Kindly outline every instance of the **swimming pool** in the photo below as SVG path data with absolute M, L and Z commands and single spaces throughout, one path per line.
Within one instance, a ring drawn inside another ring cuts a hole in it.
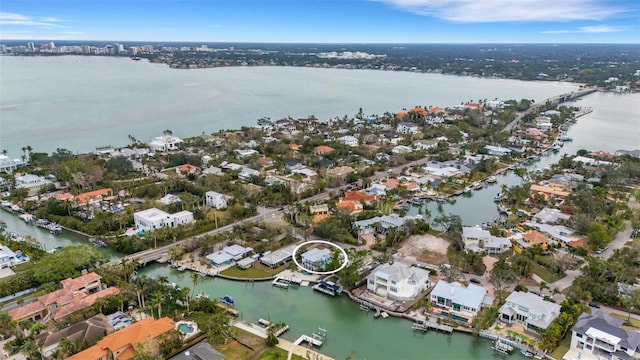
M 178 330 L 184 334 L 190 334 L 194 332 L 194 327 L 191 325 L 187 323 L 180 323 L 178 326 Z
M 522 234 L 523 232 L 521 230 L 517 229 L 513 228 L 515 229 L 511 229 L 512 232 L 516 234 Z

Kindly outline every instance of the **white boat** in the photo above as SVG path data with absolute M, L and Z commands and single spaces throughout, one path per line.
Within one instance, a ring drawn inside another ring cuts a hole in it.
M 183 271 L 187 270 L 186 269 L 186 267 L 181 265 L 177 267 L 177 270 L 182 272 Z
M 497 182 L 497 177 L 493 175 L 491 176 L 489 176 L 486 180 L 487 183 L 493 183 Z
M 521 350 L 521 352 L 524 356 L 529 357 L 533 357 L 533 353 L 530 352 L 525 350 Z

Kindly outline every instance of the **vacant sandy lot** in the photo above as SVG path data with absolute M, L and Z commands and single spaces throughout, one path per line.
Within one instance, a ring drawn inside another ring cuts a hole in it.
M 449 243 L 446 239 L 428 234 L 422 235 L 411 235 L 403 244 L 399 251 L 400 256 L 407 256 L 416 257 L 418 260 L 437 265 L 448 262 L 446 256 Z

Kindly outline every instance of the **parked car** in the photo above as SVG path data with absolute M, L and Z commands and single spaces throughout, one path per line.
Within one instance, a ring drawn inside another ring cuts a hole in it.
M 587 304 L 591 307 L 596 308 L 600 308 L 600 305 L 595 302 L 590 302 Z
M 469 281 L 472 283 L 479 284 L 481 284 L 481 281 L 480 280 L 475 278 L 471 278 Z

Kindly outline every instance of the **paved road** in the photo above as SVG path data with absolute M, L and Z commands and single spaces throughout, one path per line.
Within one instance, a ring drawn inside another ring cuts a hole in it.
M 610 258 L 613 254 L 615 250 L 624 247 L 627 242 L 631 241 L 631 234 L 633 229 L 630 221 L 626 221 L 626 228 L 622 231 L 618 232 L 615 239 L 610 243 L 606 250 L 599 255 L 601 257 L 605 259 Z

